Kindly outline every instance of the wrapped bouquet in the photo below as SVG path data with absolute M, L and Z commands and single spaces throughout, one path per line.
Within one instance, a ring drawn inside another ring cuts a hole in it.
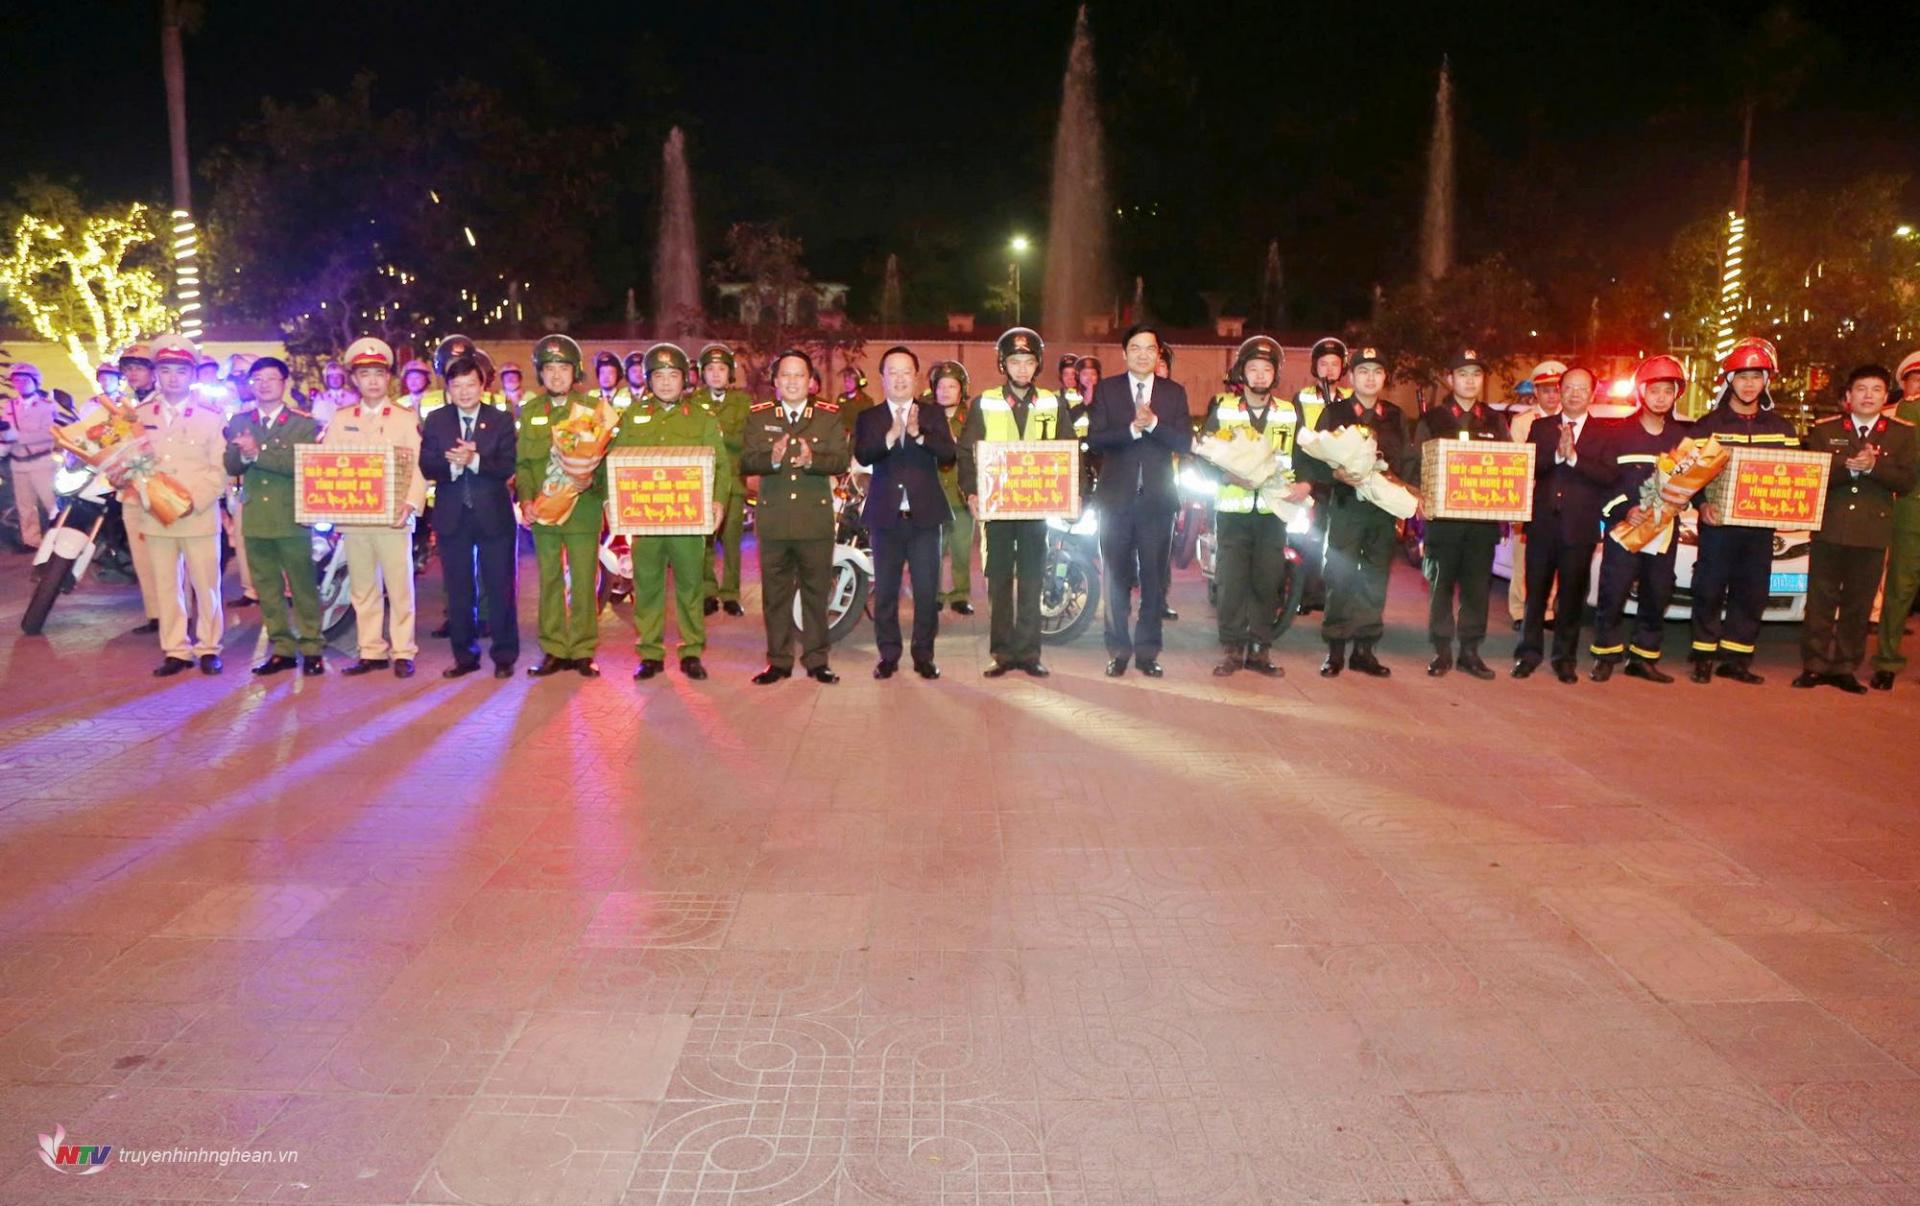
M 73 423 L 54 427 L 51 434 L 57 445 L 90 465 L 99 466 L 116 448 L 137 438 L 142 433 L 134 407 L 118 399 L 104 395 L 93 400 Z
M 1685 439 L 1672 451 L 1660 454 L 1653 474 L 1642 483 L 1636 505 L 1643 514 L 1638 524 L 1624 519 L 1610 528 L 1609 537 L 1632 552 L 1641 552 L 1658 543 L 1664 548 L 1675 520 L 1697 492 L 1707 486 L 1726 468 L 1731 454 L 1711 435 L 1703 441 Z
M 170 525 L 191 512 L 194 504 L 191 495 L 177 479 L 159 468 L 157 455 L 148 439 L 142 436 L 115 444 L 97 465 L 120 488 L 124 497 L 131 495 L 146 511 L 163 524 Z
M 1356 484 L 1354 488 L 1358 497 L 1397 518 L 1404 519 L 1414 514 L 1419 502 L 1418 494 L 1392 474 L 1381 457 L 1373 431 L 1364 425 L 1347 425 L 1326 432 L 1304 431 L 1299 434 L 1297 448 L 1336 469 L 1344 471 Z
M 1296 503 L 1287 498 L 1288 486 L 1287 475 L 1282 472 L 1278 455 L 1260 434 L 1248 427 L 1235 425 L 1207 435 L 1194 443 L 1193 452 L 1224 471 L 1249 483 L 1259 494 L 1270 512 L 1288 521 L 1311 506 L 1311 502 Z
M 587 414 L 572 414 L 552 425 L 552 445 L 549 460 L 539 493 L 530 507 L 533 523 L 555 525 L 565 522 L 572 513 L 582 490 L 575 479 L 589 476 L 595 472 L 603 459 L 619 420 L 619 412 L 602 399 Z

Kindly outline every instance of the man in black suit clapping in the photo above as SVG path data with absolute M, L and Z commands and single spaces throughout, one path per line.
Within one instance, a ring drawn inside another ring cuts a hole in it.
M 1594 550 L 1600 537 L 1603 502 L 1618 470 L 1605 425 L 1588 414 L 1597 383 L 1593 372 L 1576 366 L 1563 372 L 1561 412 L 1535 420 L 1528 433 L 1535 450 L 1535 484 L 1532 520 L 1528 523 L 1525 545 L 1525 613 L 1512 676 L 1528 678 L 1543 660 L 1545 609 L 1556 588 L 1558 599 L 1551 660 L 1556 677 L 1563 683 L 1577 683 L 1576 662 Z
M 854 458 L 873 470 L 862 518 L 872 537 L 875 563 L 874 622 L 880 658 L 873 677 L 884 680 L 896 672 L 901 652 L 899 602 L 903 567 L 911 574 L 914 613 L 911 652 L 915 673 L 930 680 L 940 675 L 932 656 L 938 624 L 942 530 L 954 518 L 939 477 L 940 468 L 955 464 L 957 449 L 947 418 L 937 404 L 913 397 L 918 378 L 918 359 L 908 348 L 895 346 L 884 353 L 880 365 L 885 401 L 858 414 L 854 434 Z
M 1088 447 L 1103 457 L 1094 499 L 1099 509 L 1101 553 L 1105 564 L 1107 676 L 1124 675 L 1130 657 L 1149 678 L 1162 675 L 1159 663 L 1172 518 L 1178 506 L 1173 457 L 1191 450 L 1192 422 L 1184 389 L 1172 380 L 1154 375 L 1161 351 L 1158 333 L 1150 324 L 1134 324 L 1124 337 L 1125 374 L 1100 380 L 1089 403 Z M 1131 592 L 1137 584 L 1140 593 L 1138 625 L 1130 631 Z
M 474 357 L 458 357 L 444 370 L 449 404 L 430 412 L 423 425 L 420 471 L 437 486 L 431 522 L 439 544 L 449 611 L 450 637 L 455 664 L 443 672 L 443 677 L 456 678 L 480 669 L 476 573 L 484 591 L 496 678 L 510 678 L 519 650 L 516 602 L 516 518 L 507 483 L 516 470 L 517 438 L 514 417 L 483 402 L 484 383 L 480 364 Z

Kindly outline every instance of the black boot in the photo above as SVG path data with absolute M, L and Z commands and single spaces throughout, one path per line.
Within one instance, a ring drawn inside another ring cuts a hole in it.
M 1434 658 L 1430 661 L 1427 672 L 1430 677 L 1437 677 L 1444 676 L 1454 668 L 1454 661 L 1450 647 L 1437 646 Z
M 1690 681 L 1697 684 L 1706 684 L 1711 681 L 1712 673 L 1712 666 L 1711 659 L 1697 655 L 1690 658 Z
M 1373 651 L 1373 641 L 1356 642 L 1354 651 L 1349 661 L 1349 665 L 1352 670 L 1370 677 L 1382 678 L 1390 676 L 1391 670 L 1379 662 Z
M 1229 677 L 1245 666 L 1246 654 L 1244 647 L 1237 645 L 1227 645 L 1223 659 L 1214 668 L 1212 672 L 1215 677 Z
M 1334 677 L 1339 675 L 1345 667 L 1345 654 L 1346 644 L 1344 640 L 1335 639 L 1328 642 L 1328 652 L 1319 672 L 1322 677 Z

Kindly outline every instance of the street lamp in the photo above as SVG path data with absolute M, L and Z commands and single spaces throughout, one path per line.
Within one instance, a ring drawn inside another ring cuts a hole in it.
M 1009 265 L 1010 279 L 1015 305 L 1014 324 L 1019 325 L 1021 318 L 1021 294 L 1019 257 L 1024 256 L 1031 246 L 1029 239 L 1023 235 L 1014 235 L 1009 245 L 1012 258 Z

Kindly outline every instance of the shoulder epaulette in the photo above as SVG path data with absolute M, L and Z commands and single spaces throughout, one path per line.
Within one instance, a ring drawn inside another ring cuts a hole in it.
M 303 410 L 289 402 L 284 404 L 286 409 L 298 417 L 307 418 L 313 418 L 312 414 L 310 410 Z
M 820 400 L 814 404 L 815 408 L 830 414 L 839 412 L 840 407 L 837 403 Z
M 1836 423 L 1841 421 L 1844 416 L 1840 415 L 1832 415 L 1816 420 L 1814 424 L 1816 426 L 1829 423 Z
M 1901 418 L 1896 415 L 1888 414 L 1885 416 L 1893 423 L 1909 427 L 1914 427 L 1915 423 L 1911 420 Z
M 773 409 L 778 404 L 773 401 L 767 401 L 750 406 L 750 413 L 757 413 Z

